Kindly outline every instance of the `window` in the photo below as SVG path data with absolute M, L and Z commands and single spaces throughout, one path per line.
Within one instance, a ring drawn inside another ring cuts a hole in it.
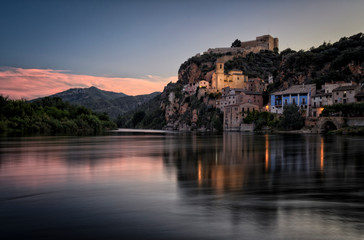
M 296 101 L 294 97 L 293 100 L 293 104 L 296 104 Z
M 304 97 L 302 100 L 302 104 L 306 104 L 306 101 L 305 103 L 306 99 Z
M 220 69 L 222 69 L 222 64 L 220 64 Z
M 344 91 L 343 97 L 346 97 L 346 93 L 348 92 Z
M 285 99 L 285 104 L 288 104 L 287 99 Z

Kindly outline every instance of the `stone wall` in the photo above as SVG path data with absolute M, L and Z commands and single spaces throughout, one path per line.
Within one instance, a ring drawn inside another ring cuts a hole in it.
M 358 117 L 354 118 L 348 118 L 346 123 L 347 123 L 348 126 L 353 127 L 363 127 L 364 125 L 364 118 L 361 118 Z
M 254 124 L 241 124 L 240 129 L 241 132 L 254 132 L 255 126 Z

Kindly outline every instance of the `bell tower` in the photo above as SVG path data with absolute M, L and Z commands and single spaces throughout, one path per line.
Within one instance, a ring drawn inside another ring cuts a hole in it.
M 216 87 L 219 91 L 220 90 L 223 88 L 224 88 L 224 63 L 218 62 L 216 62 Z

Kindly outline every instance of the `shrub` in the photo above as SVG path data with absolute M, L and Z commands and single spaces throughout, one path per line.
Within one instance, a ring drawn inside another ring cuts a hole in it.
M 297 105 L 293 104 L 289 105 L 284 106 L 283 117 L 280 122 L 279 127 L 286 130 L 296 130 L 300 129 L 304 126 L 305 120 L 299 111 L 299 107 Z

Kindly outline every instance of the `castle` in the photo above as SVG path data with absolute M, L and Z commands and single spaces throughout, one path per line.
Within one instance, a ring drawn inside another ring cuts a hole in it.
M 277 38 L 273 38 L 272 36 L 268 35 L 262 35 L 264 36 L 260 36 L 256 37 L 256 40 L 243 42 L 241 44 L 241 48 L 255 48 L 259 47 L 265 50 L 269 50 L 273 51 L 274 49 L 279 47 L 279 39 Z
M 252 52 L 253 53 L 257 53 L 261 51 L 262 50 L 267 50 L 274 51 L 274 49 L 279 48 L 279 39 L 277 38 L 273 38 L 272 36 L 268 35 L 262 35 L 264 36 L 259 36 L 254 40 L 242 42 L 240 47 L 226 48 L 212 48 L 208 49 L 206 53 L 210 53 L 225 54 L 229 53 L 236 54 L 241 54 L 244 56 L 248 53 Z

